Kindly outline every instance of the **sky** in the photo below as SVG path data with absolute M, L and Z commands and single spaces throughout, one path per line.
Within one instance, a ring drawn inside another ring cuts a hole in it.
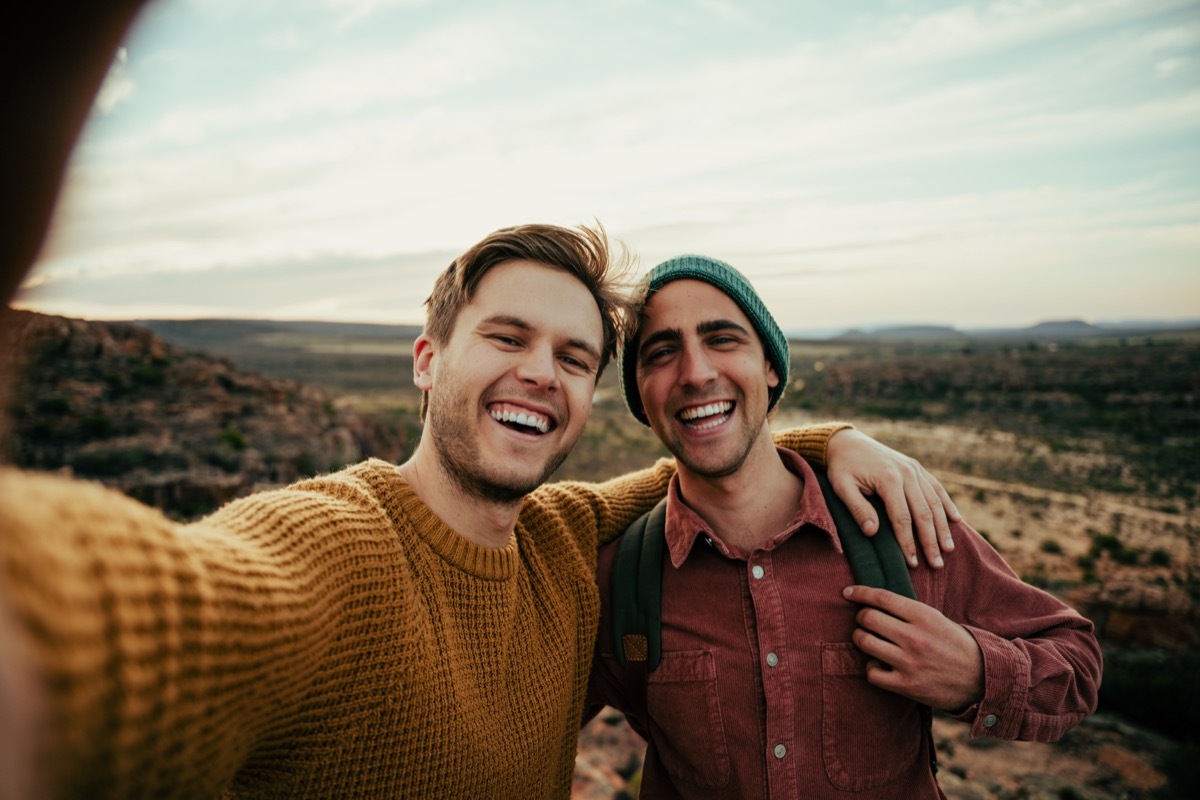
M 494 229 L 520 223 L 601 224 L 636 257 L 638 273 L 671 256 L 695 252 L 724 259 L 750 277 L 785 331 L 829 331 L 888 324 L 937 324 L 974 328 L 1077 318 L 1092 321 L 1200 319 L 1200 0 L 860 0 L 618 0 L 572 3 L 549 0 L 153 0 L 114 61 L 72 161 L 50 238 L 16 305 L 92 319 L 231 317 L 419 324 L 433 279 L 457 255 Z

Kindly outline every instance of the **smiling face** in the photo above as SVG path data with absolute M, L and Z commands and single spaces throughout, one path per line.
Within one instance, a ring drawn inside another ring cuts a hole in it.
M 756 443 L 764 440 L 769 403 L 768 391 L 780 381 L 769 363 L 751 322 L 732 299 L 713 285 L 695 280 L 675 280 L 661 287 L 651 298 L 642 315 L 636 355 L 637 387 L 652 429 L 684 469 L 705 477 L 718 478 L 732 474 L 743 464 Z
M 585 286 L 566 271 L 519 259 L 494 266 L 481 280 L 471 301 L 460 311 L 447 341 L 440 344 L 423 335 L 416 344 L 416 384 L 430 395 L 425 430 L 447 475 L 469 495 L 496 502 L 515 502 L 544 482 L 565 458 L 581 434 L 591 408 L 603 342 L 603 331 L 599 307 Z

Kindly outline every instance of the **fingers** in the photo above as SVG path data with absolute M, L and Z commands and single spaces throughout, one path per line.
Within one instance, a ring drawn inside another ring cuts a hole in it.
M 841 432 L 830 440 L 828 447 L 829 477 L 837 494 L 845 504 L 865 534 L 873 535 L 881 528 L 878 513 L 864 495 L 873 493 L 881 498 L 901 550 L 910 566 L 918 566 L 918 545 L 929 563 L 936 568 L 943 566 L 942 551 L 954 549 L 948 520 L 958 521 L 961 517 L 942 485 L 915 460 L 855 431 L 850 430 Z
M 851 638 L 856 647 L 871 659 L 880 663 L 886 670 L 895 671 L 905 653 L 900 647 L 863 629 L 859 628 L 854 630 Z
M 932 484 L 936 497 L 935 503 L 942 509 L 949 522 L 962 522 L 963 516 L 941 483 L 933 476 L 927 473 L 928 481 Z M 954 542 L 947 523 L 947 528 L 941 539 L 941 548 L 943 552 L 952 552 L 954 548 Z
M 879 496 L 883 501 L 897 541 L 910 567 L 916 567 L 918 563 L 914 538 L 913 518 L 905 484 L 907 480 L 899 475 L 893 480 L 884 481 L 879 487 Z
M 844 479 L 830 475 L 830 481 L 838 497 L 846 507 L 865 535 L 873 535 L 878 531 L 879 523 L 876 511 L 853 479 Z
M 857 626 L 851 634 L 852 643 L 868 658 L 865 676 L 869 683 L 879 688 L 898 693 L 922 702 L 913 692 L 927 678 L 928 669 L 920 667 L 913 659 L 919 654 L 911 640 L 915 626 L 894 612 L 904 613 L 905 604 L 914 602 L 886 591 L 859 586 L 849 587 L 845 593 L 847 598 L 867 604 L 856 613 Z
M 844 598 L 864 606 L 876 608 L 890 616 L 909 623 L 916 617 L 920 615 L 927 606 L 920 602 L 881 588 L 859 585 L 851 585 L 842 590 Z M 879 626 L 866 626 L 873 629 Z M 861 613 L 859 623 L 862 624 Z
M 881 661 L 873 659 L 866 663 L 866 679 L 870 684 L 879 688 L 895 692 L 899 692 L 903 688 L 904 682 L 903 674 Z
M 922 468 L 918 467 L 905 486 L 905 493 L 908 504 L 913 514 L 918 538 L 928 563 L 935 568 L 941 568 L 944 564 L 941 554 L 941 543 L 950 539 L 949 527 L 944 510 L 936 492 L 928 479 L 932 477 Z

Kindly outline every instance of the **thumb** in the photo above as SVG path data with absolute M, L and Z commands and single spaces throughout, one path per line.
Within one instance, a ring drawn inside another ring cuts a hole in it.
M 864 533 L 869 536 L 875 534 L 879 529 L 879 522 L 877 513 L 874 507 L 867 499 L 858 485 L 852 480 L 835 481 L 831 478 L 830 482 L 835 493 L 847 508 L 854 519 Z

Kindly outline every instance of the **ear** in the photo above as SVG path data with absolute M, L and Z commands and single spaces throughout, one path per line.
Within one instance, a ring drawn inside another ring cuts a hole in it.
M 767 381 L 768 387 L 773 389 L 779 385 L 780 379 L 771 363 L 768 361 L 766 362 L 767 368 Z
M 415 386 L 423 391 L 429 391 L 433 383 L 434 364 L 436 344 L 426 334 L 422 334 L 414 341 L 413 350 L 413 377 Z

